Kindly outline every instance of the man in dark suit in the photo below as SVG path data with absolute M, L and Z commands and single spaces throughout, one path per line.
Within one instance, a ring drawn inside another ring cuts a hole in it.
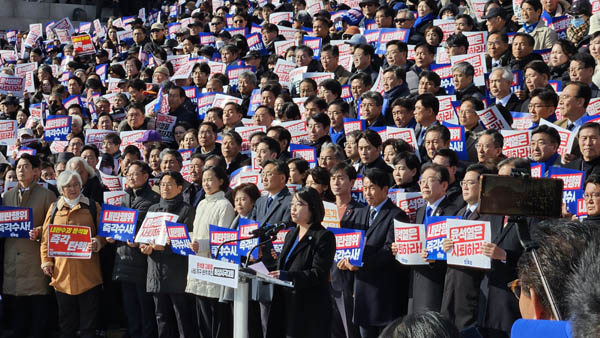
M 511 87 L 513 79 L 513 75 L 509 68 L 500 67 L 502 68 L 496 68 L 490 73 L 489 81 L 490 93 L 495 100 L 495 104 L 501 104 L 509 111 L 515 111 L 517 112 L 521 110 L 522 101 L 519 100 L 515 94 L 511 93 Z
M 417 124 L 415 128 L 415 134 L 419 147 L 423 144 L 425 137 L 425 132 L 430 126 L 438 124 L 437 117 L 439 110 L 439 100 L 432 94 L 426 93 L 418 96 L 417 97 L 415 105 L 414 114 Z
M 436 151 L 433 157 L 432 163 L 441 165 L 447 168 L 449 173 L 449 184 L 446 192 L 446 196 L 453 204 L 455 209 L 459 209 L 465 206 L 465 202 L 463 199 L 461 185 L 459 181 L 458 174 L 459 163 L 458 156 L 452 149 L 441 149 Z M 462 176 L 464 177 L 466 170 L 466 165 L 462 164 Z
M 353 284 L 354 277 L 352 272 L 344 270 L 344 263 L 340 261 L 339 266 L 333 266 L 331 270 L 331 284 L 332 294 L 334 301 L 333 308 L 332 337 L 337 338 L 359 338 L 360 334 L 357 326 L 352 322 L 353 306 Z M 331 170 L 330 186 L 332 191 L 336 198 L 336 205 L 341 214 L 340 223 L 340 228 L 359 229 L 363 227 L 358 222 L 357 215 L 365 206 L 352 198 L 351 193 L 357 174 L 353 166 L 345 163 L 338 163 Z
M 382 150 L 382 140 L 380 135 L 376 132 L 370 129 L 366 129 L 359 134 L 356 140 L 360 159 L 360 164 L 358 169 L 358 173 L 364 176 L 367 170 L 373 168 L 377 168 L 385 172 L 391 178 L 393 170 L 389 165 L 388 166 L 380 155 Z
M 532 161 L 544 163 L 546 172 L 550 169 L 548 168 L 555 166 L 560 167 L 561 163 L 561 158 L 557 151 L 561 141 L 560 136 L 557 130 L 547 125 L 540 125 L 532 131 L 530 146 Z
M 407 289 L 408 274 L 395 259 L 391 251 L 391 245 L 394 241 L 394 220 L 408 222 L 408 216 L 388 198 L 388 192 L 391 182 L 390 178 L 382 170 L 375 168 L 366 171 L 363 180 L 363 192 L 369 207 L 359 209 L 356 216 L 357 223 L 365 226 L 365 244 L 362 267 L 353 266 L 345 259 L 337 266 L 354 272 L 354 312 L 353 323 L 359 326 L 361 338 L 374 338 L 378 336 L 386 325 L 406 312 Z
M 450 199 L 445 196 L 449 185 L 449 174 L 448 169 L 443 166 L 436 164 L 432 164 L 423 168 L 420 181 L 421 191 L 424 199 L 428 203 L 417 210 L 416 219 L 416 224 L 424 224 L 429 216 L 454 216 L 459 210 Z M 412 314 L 424 311 L 440 311 L 446 270 L 446 263 L 443 261 L 433 261 L 428 265 L 412 267 L 412 305 L 409 310 Z
M 580 127 L 577 136 L 577 140 L 579 144 L 582 156 L 574 161 L 567 163 L 564 167 L 566 168 L 584 171 L 587 177 L 593 174 L 600 174 L 600 142 L 598 141 L 600 138 L 600 124 L 593 122 L 588 122 Z
M 476 325 L 478 317 L 478 307 L 479 301 L 480 285 L 485 273 L 483 270 L 457 266 L 448 266 L 445 277 L 441 310 L 441 313 L 455 324 L 459 330 L 465 329 Z M 501 226 L 502 216 L 484 216 L 479 214 L 477 210 L 479 202 L 479 177 L 484 174 L 491 174 L 491 171 L 484 166 L 479 164 L 474 164 L 468 168 L 463 181 L 461 181 L 462 191 L 462 196 L 467 205 L 458 211 L 457 215 L 462 217 L 467 220 L 479 220 L 492 222 L 492 233 L 497 232 Z M 444 251 L 449 251 L 453 244 L 450 239 L 444 239 Z
M 285 223 L 291 223 L 290 209 L 291 195 L 286 185 L 289 175 L 289 169 L 287 164 L 278 160 L 268 159 L 263 164 L 263 168 L 261 173 L 264 190 L 269 194 L 261 196 L 256 202 L 249 218 L 258 221 L 261 226 L 268 224 Z M 277 260 L 271 254 L 272 245 L 266 245 L 261 248 L 262 260 L 266 267 L 271 271 L 276 269 Z M 260 302 L 261 314 L 261 319 L 263 327 L 263 332 L 267 335 L 267 326 L 270 309 L 270 302 L 263 298 Z M 261 238 L 261 241 L 266 240 L 266 238 Z

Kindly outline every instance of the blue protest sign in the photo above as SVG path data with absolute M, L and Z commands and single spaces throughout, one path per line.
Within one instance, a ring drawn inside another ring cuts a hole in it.
M 240 239 L 246 239 L 239 242 L 238 247 L 238 252 L 239 256 L 247 256 L 249 252 L 254 246 L 258 244 L 258 238 L 251 238 L 254 236 L 250 233 L 254 230 L 258 229 L 260 222 L 245 218 L 241 217 L 240 216 L 238 230 Z M 255 249 L 252 253 L 252 257 L 255 259 L 258 259 L 258 249 Z
M 563 181 L 563 203 L 565 203 L 568 211 L 573 215 L 577 215 L 577 196 L 583 194 L 585 178 L 585 172 L 571 169 L 556 167 L 550 167 L 548 170 L 548 177 L 554 179 L 559 179 Z
M 47 117 L 46 122 L 44 129 L 44 139 L 47 141 L 67 141 L 67 136 L 71 131 L 71 116 L 57 115 L 51 115 Z
M 298 144 L 290 144 L 289 148 L 290 150 L 290 154 L 292 158 L 302 158 L 306 160 L 309 164 L 312 167 L 316 166 L 317 162 L 317 157 L 316 148 L 310 146 Z
M 450 95 L 454 94 L 455 90 L 453 81 L 452 76 L 453 78 L 452 68 L 451 64 L 432 64 L 430 67 L 431 71 L 435 72 L 440 76 L 441 82 L 440 87 L 444 88 L 449 96 Z
M 104 237 L 110 237 L 122 241 L 134 241 L 135 234 L 138 215 L 138 210 L 104 204 L 102 205 L 101 214 L 98 235 Z
M 245 72 L 255 72 L 255 68 L 254 66 L 244 65 L 229 65 L 226 69 L 226 74 L 229 79 L 229 86 L 235 91 L 237 91 L 238 85 L 238 81 L 239 75 Z
M 28 208 L 4 206 L 0 206 L 0 237 L 7 238 L 29 238 L 29 232 L 33 227 L 33 220 L 32 209 Z
M 185 256 L 191 255 L 195 255 L 195 253 L 190 247 L 191 242 L 187 228 L 185 224 L 177 223 L 166 221 L 167 233 L 170 240 L 170 245 L 173 253 Z
M 261 93 L 259 88 L 252 90 L 250 101 L 248 112 L 248 116 L 252 116 L 254 115 L 257 108 L 262 104 L 262 100 Z
M 426 249 L 428 253 L 427 260 L 446 260 L 446 253 L 443 251 L 442 246 L 443 241 L 447 236 L 447 231 L 446 220 L 453 218 L 458 219 L 462 217 L 450 216 L 431 216 L 427 218 L 425 223 L 426 229 Z
M 238 239 L 238 230 L 221 227 L 210 224 L 209 229 L 210 249 L 212 258 L 217 259 L 216 255 L 219 247 L 222 243 L 232 240 Z M 234 263 L 240 263 L 240 257 L 237 250 L 238 248 L 238 242 L 231 242 L 233 243 L 224 244 L 221 248 L 218 259 L 228 261 Z
M 348 258 L 350 263 L 355 266 L 362 266 L 362 257 L 364 249 L 364 245 L 365 239 L 363 230 L 359 230 L 342 228 L 327 228 L 335 235 L 336 243 L 336 251 L 334 259 L 336 263 L 343 259 Z
M 319 37 L 304 36 L 303 39 L 303 44 L 309 47 L 313 50 L 314 55 L 313 56 L 314 58 L 319 59 L 320 57 L 320 52 L 322 43 L 322 39 Z
M 450 148 L 457 153 L 459 160 L 468 161 L 468 154 L 466 150 L 465 141 L 465 130 L 464 126 L 451 124 L 450 123 L 442 122 L 442 125 L 446 126 L 449 129 L 451 137 L 450 140 Z

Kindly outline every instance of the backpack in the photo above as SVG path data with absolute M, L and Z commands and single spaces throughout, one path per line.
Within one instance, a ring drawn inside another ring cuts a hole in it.
M 98 229 L 97 218 L 97 211 L 96 202 L 93 200 L 89 199 L 91 203 L 90 204 L 88 208 L 90 212 L 93 219 L 94 224 Z M 53 205 L 49 224 L 53 224 L 55 216 L 57 212 L 57 203 L 56 201 Z

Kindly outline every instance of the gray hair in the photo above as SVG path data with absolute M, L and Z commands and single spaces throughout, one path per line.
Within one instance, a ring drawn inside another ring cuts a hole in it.
M 159 155 L 159 156 L 161 163 L 166 155 L 170 155 L 174 156 L 181 166 L 183 163 L 183 159 L 181 153 L 180 153 L 176 150 L 168 148 L 167 148 L 163 150 L 162 150 Z
M 72 119 L 72 123 L 73 125 L 77 125 L 81 127 L 83 126 L 83 119 L 78 115 L 70 115 Z
M 452 67 L 452 72 L 456 71 L 461 73 L 468 77 L 469 76 L 474 76 L 474 70 L 473 66 L 469 63 L 463 61 L 456 64 Z M 511 75 L 511 80 L 512 78 L 512 73 Z
M 63 189 L 65 185 L 69 184 L 72 180 L 74 178 L 78 181 L 81 186 L 82 184 L 82 180 L 80 176 L 76 171 L 72 170 L 65 170 L 58 176 L 57 181 L 57 188 L 61 194 L 63 193 Z
M 322 144 L 321 149 L 321 153 L 326 150 L 330 149 L 334 151 L 334 155 L 337 161 L 344 161 L 345 159 L 345 153 L 343 149 L 337 144 L 335 144 L 331 142 L 326 142 Z
M 66 169 L 71 170 L 71 165 L 76 164 L 74 165 L 81 164 L 82 164 L 85 170 L 88 174 L 90 179 L 96 177 L 96 171 L 90 166 L 86 160 L 79 156 L 70 159 L 69 160 L 66 164 Z
M 511 70 L 509 68 L 505 67 L 497 67 L 492 70 L 492 73 L 498 71 L 502 72 L 502 77 L 503 79 L 512 83 L 513 78 L 513 74 Z
M 411 21 L 414 20 L 416 20 L 415 15 L 408 9 L 402 9 L 400 10 L 399 10 L 397 14 L 403 13 L 403 18 L 404 18 Z
M 241 78 L 245 78 L 247 79 L 256 86 L 258 82 L 257 78 L 255 74 L 249 71 L 244 71 L 238 76 L 238 80 Z

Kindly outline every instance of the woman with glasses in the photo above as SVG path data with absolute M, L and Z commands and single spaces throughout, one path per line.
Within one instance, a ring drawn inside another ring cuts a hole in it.
M 169 337 L 174 334 L 176 336 L 198 338 L 197 330 L 194 319 L 194 308 L 192 298 L 185 293 L 188 268 L 188 260 L 186 256 L 179 255 L 174 253 L 167 241 L 167 245 L 159 245 L 154 243 L 140 244 L 140 249 L 143 254 L 148 255 L 148 265 L 146 285 L 146 291 L 153 294 L 158 332 L 158 337 Z M 160 178 L 159 184 L 160 192 L 160 202 L 149 207 L 148 212 L 163 212 L 178 215 L 177 223 L 185 224 L 189 233 L 194 232 L 193 223 L 196 211 L 188 204 L 184 202 L 182 194 L 184 182 L 182 175 L 178 172 L 169 170 L 164 172 Z
M 227 172 L 222 167 L 212 166 L 205 169 L 202 175 L 202 187 L 205 193 L 205 198 L 198 204 L 194 221 L 194 232 L 191 238 L 192 248 L 197 255 L 205 257 L 211 257 L 211 253 L 207 247 L 200 248 L 199 242 L 209 240 L 209 226 L 214 225 L 222 227 L 230 227 L 235 217 L 235 211 L 231 203 L 224 195 L 229 186 L 229 180 Z M 222 288 L 218 285 L 204 281 L 188 278 L 185 292 L 194 294 L 198 328 L 202 337 L 211 337 L 215 338 L 230 337 L 232 333 L 232 316 L 231 309 L 228 304 L 219 302 Z
M 97 236 L 100 211 L 100 205 L 82 194 L 82 179 L 76 171 L 66 170 L 58 176 L 57 185 L 61 195 L 58 201 L 51 206 L 47 214 L 43 229 L 41 252 L 42 269 L 45 275 L 51 278 L 50 285 L 54 287 L 58 306 L 58 313 L 61 337 L 76 337 L 78 331 L 81 338 L 96 338 L 97 318 L 101 301 L 102 277 L 100 267 L 99 251 L 106 243 L 105 239 Z M 76 259 L 50 256 L 48 245 L 50 240 L 50 226 L 58 224 L 69 224 L 89 227 L 91 234 L 91 242 L 87 244 L 87 249 L 91 251 L 91 259 Z
M 290 209 L 292 221 L 296 223 L 297 227 L 287 233 L 282 250 L 277 263 L 277 270 L 270 272 L 271 277 L 293 282 L 293 288 L 275 286 L 268 324 L 269 334 L 275 337 L 330 337 L 331 309 L 331 300 L 329 278 L 329 273 L 335 253 L 335 239 L 332 233 L 321 225 L 324 215 L 323 204 L 319 194 L 314 188 L 305 187 L 295 193 L 291 201 Z

